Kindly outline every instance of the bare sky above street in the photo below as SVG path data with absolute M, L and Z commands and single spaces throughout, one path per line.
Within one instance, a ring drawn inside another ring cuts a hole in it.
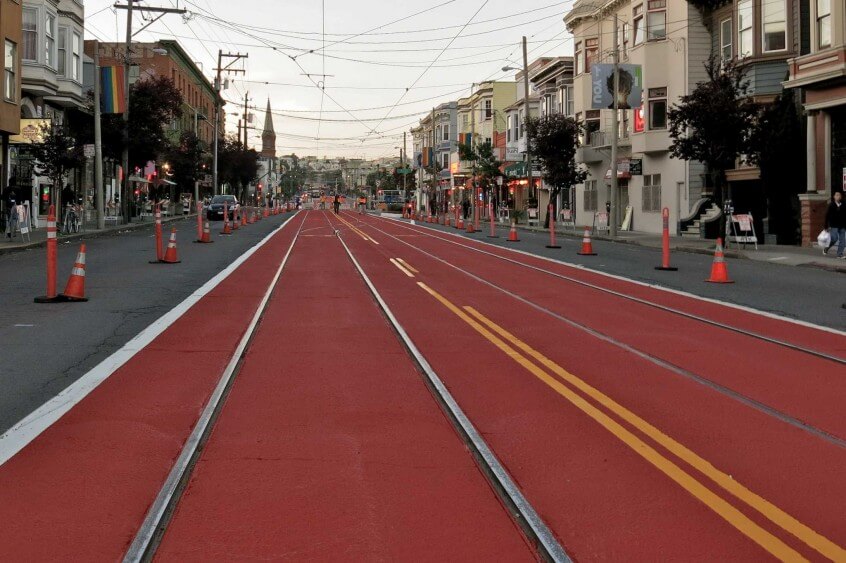
M 267 98 L 272 102 L 278 154 L 375 158 L 397 154 L 404 133 L 435 105 L 469 94 L 472 84 L 488 79 L 513 79 L 514 72 L 502 72 L 503 65 L 522 66 L 521 36 L 529 38 L 529 57 L 571 55 L 574 47 L 561 19 L 573 3 L 544 0 L 432 0 L 420 2 L 373 0 L 145 0 L 139 5 L 186 8 L 189 16 L 167 15 L 136 36 L 137 41 L 176 38 L 211 79 L 218 51 L 248 53 L 244 75 L 235 75 L 224 95 L 227 114 L 243 109 L 244 95 L 249 93 L 250 105 L 256 107 L 249 143 L 259 145 Z M 86 0 L 86 38 L 107 41 L 124 41 L 126 11 L 112 9 L 115 0 Z M 152 20 L 151 14 L 142 12 L 135 17 L 135 30 Z M 238 116 L 227 115 L 227 132 L 235 133 Z

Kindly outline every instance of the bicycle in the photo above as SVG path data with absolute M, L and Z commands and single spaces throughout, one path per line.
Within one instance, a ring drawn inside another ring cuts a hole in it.
M 63 224 L 62 231 L 67 234 L 70 233 L 76 233 L 80 232 L 81 226 L 80 213 L 81 215 L 81 206 L 77 206 L 69 204 L 66 208 L 65 216 Z

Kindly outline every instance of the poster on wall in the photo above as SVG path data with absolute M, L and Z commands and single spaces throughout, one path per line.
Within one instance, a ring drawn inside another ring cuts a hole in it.
M 638 108 L 642 106 L 642 91 L 643 87 L 642 70 L 641 65 L 625 64 L 619 64 L 619 89 L 617 93 L 618 108 L 622 110 Z M 591 67 L 591 109 L 613 109 L 614 105 L 614 64 L 596 64 Z

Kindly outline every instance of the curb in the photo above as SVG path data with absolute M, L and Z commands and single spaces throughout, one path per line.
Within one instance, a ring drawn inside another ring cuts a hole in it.
M 59 243 L 77 240 L 85 238 L 90 239 L 117 235 L 125 232 L 138 230 L 147 227 L 151 227 L 155 226 L 155 222 L 145 223 L 133 223 L 103 230 L 95 230 L 67 235 L 61 236 L 57 239 Z M 46 246 L 46 239 L 41 241 L 37 241 L 13 247 L 4 247 L 0 246 L 0 255 L 15 253 Z M 162 224 L 166 224 L 196 217 L 196 213 L 192 215 L 166 218 L 162 220 Z

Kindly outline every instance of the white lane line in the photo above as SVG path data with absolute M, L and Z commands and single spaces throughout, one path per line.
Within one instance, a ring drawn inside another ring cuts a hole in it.
M 298 213 L 294 213 L 256 245 L 247 251 L 171 310 L 154 322 L 119 349 L 54 397 L 43 404 L 0 436 L 0 467 L 4 464 L 65 414 L 162 333 L 199 301 L 213 290 L 290 222 Z
M 391 257 L 390 262 L 406 275 L 411 278 L 414 278 L 415 276 L 395 259 Z
M 742 305 L 701 296 L 687 292 L 625 277 L 598 270 L 581 265 L 535 254 L 510 247 L 501 246 L 482 240 L 472 239 L 446 231 L 438 230 L 423 226 L 430 231 L 451 236 L 465 242 L 469 241 L 489 246 L 503 251 L 512 252 L 545 261 L 558 264 L 610 278 L 665 292 L 690 298 L 696 300 L 726 307 L 809 328 L 842 336 L 846 336 L 846 332 L 833 328 L 783 316 Z M 405 227 L 405 225 L 401 220 L 388 217 L 381 217 Z M 453 241 L 445 241 L 455 244 Z

